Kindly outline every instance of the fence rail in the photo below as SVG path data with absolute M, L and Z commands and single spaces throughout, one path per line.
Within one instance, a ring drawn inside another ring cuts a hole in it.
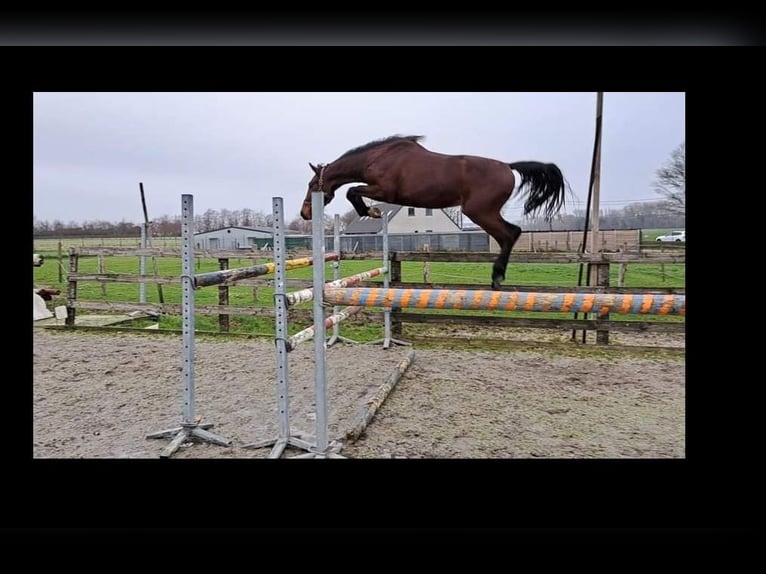
M 635 251 L 589 253 L 569 252 L 512 252 L 511 263 L 626 263 L 633 262 L 662 263 L 685 263 L 685 254 L 672 249 L 673 252 Z M 498 257 L 496 253 L 486 252 L 423 251 L 391 251 L 389 258 L 393 261 L 469 262 L 492 262 Z M 145 248 L 83 248 L 71 247 L 69 251 L 81 256 L 130 256 L 181 257 L 181 249 Z M 228 259 L 248 259 L 259 258 L 270 259 L 270 255 L 261 251 L 195 250 L 195 258 Z M 341 259 L 350 260 L 380 259 L 383 253 L 375 251 L 358 253 L 341 250 Z M 289 251 L 291 257 L 305 255 L 310 253 L 304 250 Z
M 552 286 L 504 285 L 503 291 L 537 291 L 542 293 L 567 292 L 571 293 L 684 295 L 686 289 L 674 287 L 629 288 L 609 286 L 609 266 L 619 264 L 622 272 L 629 263 L 685 264 L 684 250 L 649 251 L 584 254 L 555 252 L 519 252 L 512 255 L 512 263 L 550 263 L 587 264 L 594 284 L 586 286 Z M 459 322 L 466 325 L 506 327 L 572 329 L 597 332 L 604 343 L 610 331 L 685 333 L 685 321 L 612 321 L 608 315 L 596 318 L 583 314 L 583 318 L 533 318 L 462 313 L 458 316 L 434 310 L 418 313 L 394 307 L 391 314 L 393 333 L 399 339 L 406 338 L 402 328 L 408 324 L 439 324 Z M 78 282 L 114 282 L 156 284 L 181 284 L 180 277 L 146 275 L 142 276 L 118 273 L 78 273 L 78 259 L 82 256 L 146 256 L 181 257 L 181 250 L 157 248 L 70 247 L 69 252 L 69 270 L 67 295 L 68 325 L 74 325 L 75 309 L 121 312 L 137 311 L 181 315 L 181 304 L 160 304 L 77 300 L 77 286 Z M 390 253 L 391 288 L 442 289 L 454 290 L 482 288 L 476 284 L 421 283 L 401 281 L 401 262 L 467 262 L 488 263 L 494 261 L 496 254 L 487 252 L 398 251 Z M 222 316 L 243 315 L 274 317 L 274 307 L 219 304 L 195 306 L 197 314 Z M 257 257 L 268 258 L 268 253 L 254 251 L 196 250 L 195 257 L 218 259 L 228 269 L 228 259 L 245 259 L 251 262 Z M 381 253 L 359 253 L 341 252 L 341 260 L 381 260 Z M 232 282 L 232 286 L 271 286 L 271 280 L 248 278 Z M 369 321 L 383 321 L 383 312 L 365 309 L 364 315 Z M 310 286 L 311 280 L 290 279 L 291 284 Z M 363 281 L 358 284 L 364 287 L 380 286 L 375 281 Z M 228 321 L 220 320 L 221 331 L 228 330 Z M 303 315 L 303 309 L 290 309 L 298 318 Z M 229 285 L 220 285 L 219 290 L 227 290 Z M 298 250 L 290 256 L 302 255 Z M 227 295 L 219 301 L 229 301 Z

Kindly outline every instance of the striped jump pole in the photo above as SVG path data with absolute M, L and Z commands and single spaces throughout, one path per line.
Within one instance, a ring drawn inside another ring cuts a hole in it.
M 407 289 L 363 288 L 340 288 L 330 287 L 324 290 L 324 301 L 331 304 L 370 307 L 383 307 L 485 310 L 598 313 L 676 315 L 685 316 L 685 295 L 631 294 L 512 292 L 485 290 Z
M 381 406 L 400 380 L 404 373 L 414 360 L 415 354 L 414 350 L 410 349 L 406 357 L 397 366 L 391 373 L 388 378 L 375 394 L 368 402 L 362 411 L 358 420 L 354 426 L 345 432 L 345 438 L 351 442 L 355 442 L 364 432 Z
M 381 275 L 387 270 L 383 267 L 379 268 L 357 274 L 344 278 L 325 283 L 325 288 L 336 287 L 348 287 L 367 279 Z M 314 287 L 288 293 L 286 295 L 286 300 L 289 306 L 314 300 Z
M 228 284 L 238 280 L 260 276 L 273 273 L 275 270 L 275 262 L 255 265 L 241 268 L 216 271 L 194 275 L 194 284 L 195 288 L 217 285 Z M 314 259 L 311 257 L 306 257 L 285 261 L 285 269 L 288 270 L 310 266 L 312 266 Z M 324 261 L 330 261 L 337 260 L 339 256 L 337 253 L 329 253 L 324 256 Z
M 350 306 L 340 310 L 325 318 L 324 322 L 325 328 L 337 326 L 341 321 L 361 311 L 363 307 L 355 306 Z M 291 351 L 299 344 L 312 339 L 315 333 L 315 327 L 311 326 L 293 335 L 287 339 L 287 351 Z M 330 343 L 328 340 L 328 347 Z

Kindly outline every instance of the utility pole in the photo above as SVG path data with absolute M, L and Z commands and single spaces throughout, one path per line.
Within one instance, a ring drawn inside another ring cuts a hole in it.
M 592 204 L 591 219 L 591 253 L 597 253 L 599 249 L 599 218 L 600 208 L 599 204 L 600 186 L 600 166 L 601 158 L 602 122 L 603 92 L 597 92 L 597 105 L 596 120 L 598 137 L 596 143 L 594 163 Z

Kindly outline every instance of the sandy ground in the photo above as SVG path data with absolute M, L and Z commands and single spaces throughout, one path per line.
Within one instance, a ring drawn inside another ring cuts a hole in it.
M 415 360 L 357 442 L 344 441 L 341 455 L 357 458 L 683 458 L 685 454 L 685 360 L 683 355 L 601 353 L 593 354 L 510 350 L 474 351 L 415 349 Z M 33 329 L 34 458 L 157 458 L 170 440 L 145 438 L 147 434 L 179 426 L 182 419 L 181 335 L 74 332 Z M 233 441 L 229 447 L 194 441 L 183 446 L 172 458 L 266 458 L 271 448 L 245 449 L 244 445 L 278 436 L 276 357 L 273 342 L 265 339 L 197 339 L 195 369 L 196 413 L 204 423 L 214 423 L 211 431 Z M 340 440 L 356 424 L 365 405 L 408 353 L 409 348 L 343 344 L 331 347 L 327 352 L 328 438 Z M 289 355 L 291 430 L 311 434 L 315 431 L 313 342 L 304 343 Z M 304 452 L 288 449 L 286 457 Z

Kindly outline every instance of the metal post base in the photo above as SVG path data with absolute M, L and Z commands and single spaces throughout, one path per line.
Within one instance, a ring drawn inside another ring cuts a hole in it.
M 400 340 L 393 338 L 382 338 L 384 339 L 379 339 L 372 341 L 366 344 L 378 344 L 383 343 L 383 348 L 388 349 L 392 344 L 396 345 L 405 346 L 412 346 L 412 343 Z
M 343 336 L 338 335 L 338 336 L 333 335 L 328 339 L 326 344 L 328 348 L 337 342 L 341 342 L 349 344 L 361 344 L 359 341 L 353 340 Z
M 273 459 L 281 458 L 284 451 L 289 445 L 309 452 L 299 455 L 287 458 L 346 458 L 336 453 L 342 448 L 342 444 L 334 441 L 329 444 L 327 450 L 323 452 L 318 451 L 316 445 L 304 439 L 312 439 L 312 436 L 301 433 L 297 433 L 287 438 L 268 439 L 245 445 L 241 448 L 261 448 L 274 445 L 267 458 Z
M 230 446 L 232 441 L 220 436 L 206 430 L 212 427 L 213 423 L 206 423 L 202 424 L 184 424 L 180 427 L 165 430 L 150 434 L 145 437 L 148 439 L 169 438 L 175 436 L 170 443 L 160 454 L 160 458 L 168 458 L 178 450 L 182 444 L 190 440 L 195 440 L 207 442 L 222 446 Z

